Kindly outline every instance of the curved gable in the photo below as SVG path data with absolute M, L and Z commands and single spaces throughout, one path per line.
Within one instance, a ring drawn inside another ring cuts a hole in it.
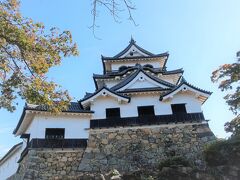
M 169 88 L 170 87 L 162 83 L 156 81 L 148 76 L 144 73 L 143 72 L 139 72 L 137 76 L 134 79 L 124 86 L 121 88 L 117 90 L 122 91 L 123 91 L 127 89 L 133 89 L 140 88 L 138 89 L 147 88 L 160 88 L 158 87 L 165 89 L 165 88 Z
M 104 87 L 100 89 L 94 93 L 90 96 L 89 96 L 86 98 L 81 100 L 80 102 L 83 107 L 86 107 L 88 105 L 97 98 L 100 97 L 112 97 L 116 99 L 117 101 L 122 102 L 122 101 L 125 102 L 130 102 L 130 97 L 124 96 L 113 91 L 105 87 Z
M 189 91 L 195 94 L 195 97 L 203 104 L 211 94 L 211 92 L 203 90 L 192 85 L 191 85 L 185 81 L 181 83 L 177 86 L 177 87 L 168 92 L 160 97 L 160 100 L 164 101 L 169 99 L 173 98 L 173 96 L 181 92 L 187 92 Z
M 137 87 L 141 89 L 142 88 L 155 88 L 153 87 L 159 88 L 159 87 L 164 89 L 167 88 L 172 88 L 175 86 L 172 84 L 167 82 L 150 75 L 145 72 L 140 68 L 137 71 L 121 81 L 120 83 L 110 89 L 117 91 L 122 91 L 131 87 L 132 85 L 132 88 L 136 88 Z

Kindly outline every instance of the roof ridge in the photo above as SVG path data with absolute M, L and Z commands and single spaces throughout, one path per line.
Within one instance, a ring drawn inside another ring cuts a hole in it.
M 184 72 L 183 68 L 181 68 L 173 70 L 163 70 L 159 68 L 158 68 L 159 70 L 156 69 L 143 66 L 144 71 L 145 70 L 148 70 L 152 72 L 153 73 L 162 73 L 164 75 L 169 74 L 182 73 Z M 107 77 L 111 78 L 115 76 L 121 76 L 127 73 L 128 71 L 133 70 L 139 68 L 135 66 L 131 67 L 130 67 L 122 71 L 110 74 L 99 74 L 93 73 L 93 78 L 100 77 Z
M 194 89 L 210 95 L 212 94 L 212 92 L 204 90 L 205 89 L 198 88 L 198 87 L 191 84 L 187 82 L 185 78 L 182 76 L 181 79 L 180 83 L 175 87 L 173 89 L 166 93 L 161 95 L 159 99 L 161 100 L 163 97 L 173 92 L 183 85 L 184 84 L 185 84 Z
M 148 55 L 151 56 L 156 55 L 152 53 L 143 48 L 136 44 L 136 42 L 131 35 L 131 38 L 127 47 L 126 47 L 121 51 L 117 54 L 111 57 L 111 58 L 118 58 L 127 52 L 132 46 L 133 45 L 139 50 Z M 110 57 L 106 57 L 102 55 L 102 58 L 110 58 Z
M 132 59 L 145 58 L 149 58 L 160 57 L 169 56 L 169 54 L 165 52 L 164 53 L 154 54 L 147 56 L 137 56 L 123 57 L 114 57 L 116 56 L 111 57 L 105 56 L 101 56 L 101 59 L 104 60 L 120 60 L 124 59 L 122 60 L 127 59 Z
M 133 73 L 132 74 L 128 76 L 116 85 L 111 88 L 112 90 L 116 90 L 121 88 L 123 87 L 131 81 L 137 76 L 139 72 L 141 72 L 147 76 L 151 79 L 152 79 L 167 86 L 174 87 L 175 85 L 161 79 L 155 77 L 151 75 L 144 71 L 142 66 L 140 66 L 142 65 L 138 66 L 138 70 Z

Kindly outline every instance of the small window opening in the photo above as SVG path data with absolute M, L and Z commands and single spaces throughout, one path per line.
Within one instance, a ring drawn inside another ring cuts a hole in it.
M 86 106 L 88 107 L 85 107 L 85 111 L 86 110 L 90 111 L 90 106 Z
M 145 66 L 143 67 L 152 68 L 154 67 L 150 64 L 146 64 L 147 65 L 143 65 Z
M 155 115 L 154 110 L 154 106 L 139 106 L 138 109 L 138 115 L 141 116 L 150 116 Z
M 64 139 L 65 129 L 63 128 L 46 128 L 45 134 L 45 138 L 48 139 Z
M 187 113 L 186 109 L 185 104 L 172 104 L 171 106 L 173 114 L 182 114 Z
M 119 68 L 119 72 L 123 71 L 129 68 L 126 66 L 122 66 L 120 67 Z
M 106 111 L 106 118 L 119 118 L 120 116 L 120 108 L 107 108 Z

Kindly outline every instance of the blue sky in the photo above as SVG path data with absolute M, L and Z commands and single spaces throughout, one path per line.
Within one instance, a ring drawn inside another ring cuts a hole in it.
M 92 24 L 91 7 L 91 0 L 33 0 L 22 0 L 21 10 L 23 15 L 44 23 L 48 29 L 54 26 L 59 27 L 62 31 L 66 29 L 71 31 L 73 35 L 73 39 L 77 42 L 80 53 L 79 57 L 70 58 L 64 59 L 62 65 L 52 69 L 49 73 L 50 79 L 57 82 L 70 92 L 71 96 L 78 100 L 83 97 L 86 91 L 90 92 L 94 91 L 94 84 L 92 78 L 92 73 L 102 73 L 101 54 L 107 56 L 111 56 L 116 54 L 128 45 L 131 35 L 132 35 L 139 45 L 153 53 L 159 53 L 169 51 L 170 55 L 167 66 L 169 71 L 180 67 L 184 69 L 184 77 L 191 83 L 199 87 L 214 92 L 208 100 L 203 106 L 203 111 L 206 119 L 210 120 L 209 125 L 217 137 L 228 137 L 224 130 L 224 123 L 234 117 L 223 99 L 224 93 L 217 88 L 217 84 L 213 84 L 210 79 L 211 73 L 214 70 L 220 65 L 226 63 L 232 63 L 236 60 L 235 55 L 240 48 L 240 22 L 239 24 L 240 13 L 239 9 L 240 5 L 240 0 L 180 0 L 131 0 L 135 3 L 137 10 L 132 13 L 138 26 L 134 26 L 133 23 L 127 20 L 128 16 L 126 11 L 120 14 L 122 23 L 115 23 L 110 15 L 100 8 L 99 16 L 96 23 L 101 27 L 96 29 L 96 34 L 102 40 L 95 39 L 91 31 L 88 27 Z M 12 146 L 21 140 L 13 136 L 12 132 L 16 125 L 22 112 L 24 101 L 18 100 L 19 105 L 14 113 L 7 112 L 6 110 L 0 110 L 0 157 Z

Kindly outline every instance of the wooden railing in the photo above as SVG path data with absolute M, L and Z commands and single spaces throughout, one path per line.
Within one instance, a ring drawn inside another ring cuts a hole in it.
M 32 139 L 29 143 L 28 147 L 31 148 L 83 148 L 87 147 L 87 139 Z
M 203 113 L 185 113 L 181 114 L 163 115 L 149 116 L 133 117 L 121 118 L 117 117 L 117 118 L 97 119 L 92 119 L 90 122 L 90 128 L 103 128 L 118 127 L 133 126 L 152 125 L 156 125 L 174 123 L 178 123 L 197 122 L 201 122 L 205 120 Z
M 67 148 L 73 148 L 71 149 L 78 148 L 86 148 L 87 146 L 87 139 L 41 139 L 33 138 L 28 144 L 26 148 L 25 148 L 21 154 L 20 159 L 19 158 L 18 162 L 21 162 L 24 157 L 28 154 L 29 149 L 42 148 L 62 148 L 60 149 Z

